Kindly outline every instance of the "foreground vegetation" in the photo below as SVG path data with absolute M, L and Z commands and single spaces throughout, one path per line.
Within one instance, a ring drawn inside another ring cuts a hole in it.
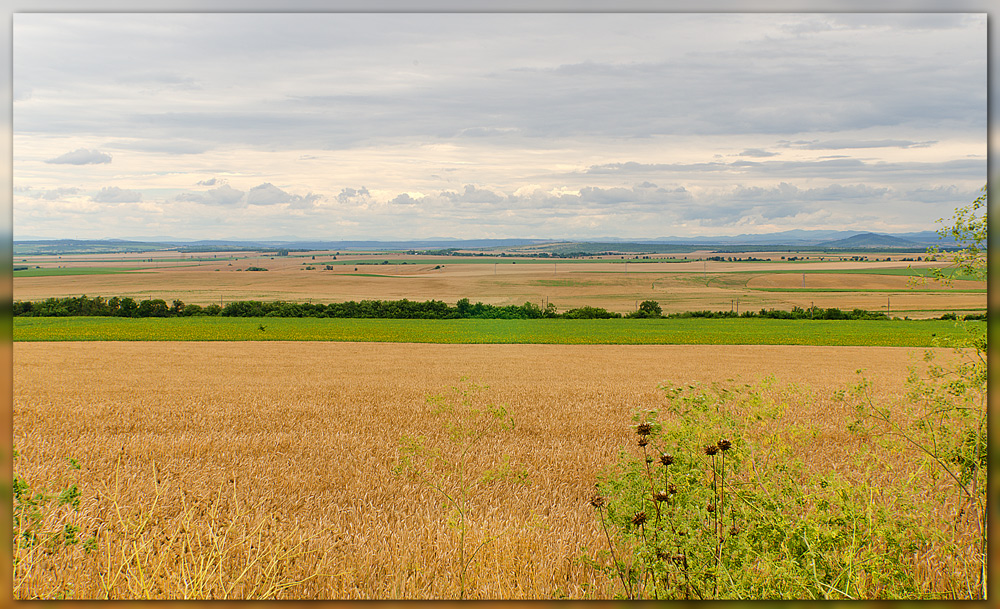
M 625 323 L 619 320 L 584 319 L 526 320 L 458 319 L 454 320 L 201 317 L 166 318 L 70 317 L 15 317 L 13 327 L 13 341 L 324 341 L 436 343 L 635 344 L 800 345 L 927 347 L 946 344 L 965 336 L 964 326 L 985 333 L 985 321 L 960 322 L 945 320 L 820 320 L 808 321 L 749 318 L 721 318 L 644 319 Z
M 981 412 L 978 386 L 959 399 L 950 392 L 951 375 L 906 392 L 898 375 L 907 358 L 901 350 L 838 348 L 571 347 L 549 346 L 350 345 L 346 343 L 108 344 L 99 349 L 79 344 L 25 344 L 16 350 L 14 441 L 21 454 L 15 459 L 14 594 L 16 598 L 527 598 L 963 598 L 974 596 L 981 572 L 979 518 L 984 478 L 978 416 L 949 418 L 957 435 L 911 425 L 940 399 Z M 948 474 L 898 433 L 918 441 L 936 433 Z M 726 380 L 766 363 L 776 376 Z M 630 412 L 652 424 L 649 436 L 637 436 Z M 732 442 L 724 457 L 703 451 L 721 439 Z M 853 366 L 870 367 L 866 377 L 851 381 Z M 938 350 L 940 361 L 954 371 L 955 360 Z M 605 504 L 593 508 L 595 480 Z M 670 519 L 678 535 L 657 533 Z M 458 380 L 457 370 L 472 370 L 474 379 Z M 913 379 L 929 378 L 916 361 Z M 834 370 L 832 379 L 800 382 Z M 670 496 L 656 511 L 657 491 Z M 953 443 L 970 430 L 973 442 Z M 675 457 L 668 468 L 661 452 Z
M 796 436 L 795 429 L 784 425 L 786 399 L 794 399 L 795 392 L 783 387 L 769 400 L 770 386 L 665 385 L 666 406 L 636 413 L 637 451 L 623 457 L 617 469 L 607 471 L 592 502 L 608 535 L 609 576 L 618 578 L 625 596 L 634 599 L 984 599 L 987 593 L 986 528 L 986 354 L 979 352 L 954 368 L 931 366 L 927 377 L 910 375 L 905 400 L 893 405 L 874 400 L 867 379 L 835 396 L 855 409 L 841 424 L 863 439 L 864 463 L 854 469 L 829 460 L 810 467 L 817 433 Z M 879 456 L 879 447 L 908 454 L 913 463 L 900 473 Z M 888 482 L 884 477 L 895 473 L 906 478 Z

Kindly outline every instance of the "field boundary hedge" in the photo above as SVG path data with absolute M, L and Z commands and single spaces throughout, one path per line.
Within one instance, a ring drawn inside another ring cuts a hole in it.
M 544 309 L 530 302 L 519 305 L 492 305 L 479 302 L 472 304 L 468 298 L 461 299 L 453 307 L 442 301 L 376 300 L 349 301 L 329 304 L 247 300 L 231 302 L 223 306 L 213 304 L 205 307 L 176 300 L 169 304 L 163 299 L 149 299 L 137 301 L 130 297 L 82 297 L 49 298 L 43 301 L 14 301 L 13 317 L 123 317 L 130 318 L 207 316 L 230 317 L 250 317 L 386 319 L 530 319 L 695 318 L 754 318 L 804 320 L 888 320 L 887 314 L 857 308 L 847 311 L 836 308 L 796 307 L 790 310 L 764 309 L 743 312 L 702 310 L 663 314 L 658 301 L 646 300 L 635 311 L 624 315 L 601 308 L 585 306 L 559 313 L 551 302 Z M 986 320 L 986 313 L 964 315 L 963 320 Z M 955 314 L 947 314 L 938 319 L 956 319 Z

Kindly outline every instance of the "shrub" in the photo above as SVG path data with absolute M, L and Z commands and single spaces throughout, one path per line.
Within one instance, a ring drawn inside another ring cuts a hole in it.
M 817 431 L 800 429 L 786 419 L 789 408 L 804 407 L 812 398 L 794 386 L 776 388 L 772 378 L 755 385 L 665 386 L 666 407 L 637 413 L 633 448 L 623 452 L 618 467 L 603 473 L 592 501 L 609 543 L 607 574 L 621 583 L 621 595 L 630 599 L 809 599 L 930 598 L 956 595 L 959 581 L 950 581 L 951 592 L 932 589 L 932 584 L 918 577 L 917 557 L 930 555 L 950 524 L 944 520 L 928 527 L 927 514 L 934 499 L 913 493 L 907 485 L 886 488 L 879 481 L 885 478 L 877 460 L 846 473 L 804 465 Z

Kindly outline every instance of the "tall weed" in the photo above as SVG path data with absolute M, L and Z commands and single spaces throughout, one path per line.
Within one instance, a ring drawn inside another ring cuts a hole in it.
M 811 454 L 824 433 L 814 427 L 797 424 L 792 414 L 816 398 L 800 387 L 778 386 L 771 377 L 753 386 L 745 384 L 664 386 L 665 407 L 636 413 L 634 448 L 622 451 L 619 464 L 600 478 L 592 503 L 607 533 L 610 563 L 603 563 L 608 575 L 621 583 L 621 596 L 634 599 L 887 599 L 956 597 L 955 581 L 934 582 L 919 564 L 949 527 L 937 510 L 928 524 L 927 497 L 909 492 L 908 485 L 886 483 L 885 467 L 897 467 L 892 454 L 859 442 L 853 463 L 815 463 Z M 914 467 L 911 480 L 924 472 Z

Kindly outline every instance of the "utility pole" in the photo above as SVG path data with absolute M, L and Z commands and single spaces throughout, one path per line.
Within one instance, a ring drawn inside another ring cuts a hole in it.
M 887 294 L 887 317 L 891 316 L 890 315 L 890 298 Z

